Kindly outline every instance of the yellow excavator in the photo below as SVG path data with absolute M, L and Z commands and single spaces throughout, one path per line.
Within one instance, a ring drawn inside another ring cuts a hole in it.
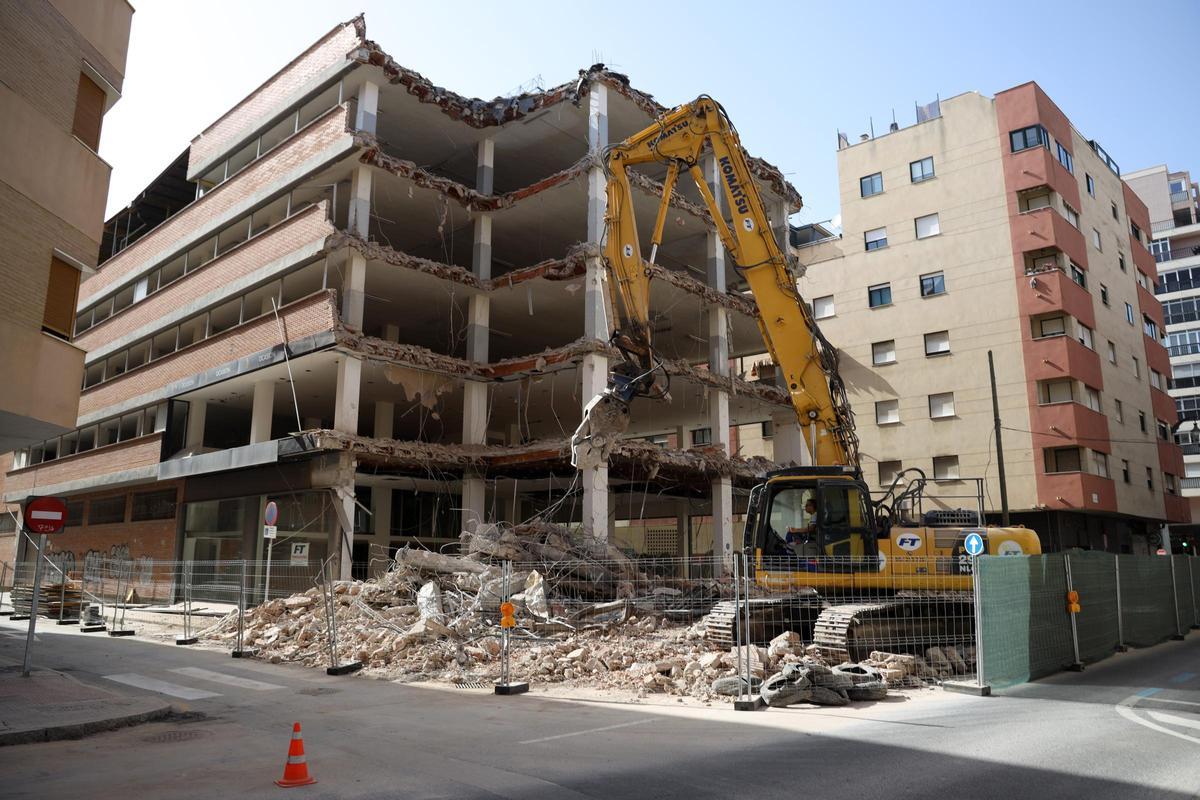
M 862 659 L 866 650 L 937 643 L 955 635 L 920 614 L 929 604 L 912 599 L 935 596 L 962 608 L 939 607 L 941 618 L 970 618 L 971 551 L 980 549 L 972 534 L 982 539 L 983 553 L 1012 555 L 1041 553 L 1037 533 L 1022 527 L 987 527 L 980 497 L 977 510 L 945 509 L 922 512 L 925 474 L 911 468 L 896 478 L 880 499 L 873 499 L 862 477 L 854 419 L 839 372 L 837 351 L 820 332 L 810 310 L 799 294 L 792 265 L 772 230 L 735 129 L 720 103 L 704 95 L 664 114 L 646 129 L 605 151 L 607 202 L 604 248 L 615 328 L 610 341 L 625 357 L 612 368 L 608 387 L 589 403 L 572 441 L 572 462 L 583 470 L 605 463 L 616 440 L 628 429 L 631 402 L 638 398 L 663 399 L 670 382 L 652 346 L 648 266 L 655 262 L 676 182 L 685 171 L 693 179 L 730 260 L 753 294 L 764 344 L 781 372 L 813 465 L 773 471 L 749 496 L 744 535 L 744 551 L 753 559 L 756 584 L 769 593 L 788 595 L 792 600 L 756 600 L 750 628 L 757 642 L 802 619 L 805 636 L 835 657 Z M 666 165 L 663 189 L 647 258 L 643 258 L 633 207 L 629 168 L 652 164 Z M 708 616 L 708 635 L 719 643 L 733 643 L 734 607 L 724 602 Z M 717 201 L 700 165 L 706 150 L 715 161 L 727 212 Z

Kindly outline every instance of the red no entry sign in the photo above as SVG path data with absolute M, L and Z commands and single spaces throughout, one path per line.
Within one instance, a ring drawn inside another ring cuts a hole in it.
M 66 504 L 62 499 L 54 497 L 34 497 L 27 501 L 24 512 L 24 519 L 26 528 L 33 533 L 44 534 L 50 534 L 59 532 L 65 527 L 67 518 L 67 509 Z
M 278 510 L 277 505 L 274 501 L 270 501 L 266 505 L 264 512 L 264 522 L 266 526 L 275 526 L 278 518 Z

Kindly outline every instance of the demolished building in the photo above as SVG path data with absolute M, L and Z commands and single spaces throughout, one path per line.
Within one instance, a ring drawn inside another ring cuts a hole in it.
M 462 97 L 395 63 L 367 34 L 360 16 L 334 28 L 195 138 L 190 147 L 106 227 L 100 269 L 80 287 L 74 342 L 88 352 L 76 430 L 18 451 L 4 484 L 4 501 L 15 503 L 34 491 L 67 497 L 71 520 L 53 544 L 68 567 L 92 555 L 205 560 L 263 559 L 263 508 L 270 499 L 278 503 L 280 543 L 305 543 L 311 564 L 335 556 L 345 577 L 366 566 L 371 546 L 448 548 L 480 524 L 543 518 L 610 541 L 632 554 L 693 555 L 732 553 L 745 494 L 772 462 L 740 458 L 735 438 L 743 425 L 774 430 L 776 461 L 798 460 L 800 438 L 786 392 L 735 373 L 729 364 L 763 350 L 753 299 L 730 264 L 696 190 L 677 190 L 652 282 L 656 349 L 670 360 L 671 400 L 640 405 L 633 426 L 606 468 L 575 472 L 567 445 L 585 404 L 604 387 L 612 358 L 601 243 L 605 198 L 602 148 L 647 126 L 664 108 L 621 75 L 596 65 L 554 89 L 487 101 Z M 781 242 L 801 198 L 773 166 L 750 159 Z M 648 227 L 657 210 L 662 174 L 638 173 L 634 213 Z

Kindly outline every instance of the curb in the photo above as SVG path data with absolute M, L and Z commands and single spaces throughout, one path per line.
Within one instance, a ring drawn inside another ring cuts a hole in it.
M 0 746 L 5 746 L 70 739 L 76 739 L 124 727 L 132 726 L 166 718 L 172 713 L 172 705 L 164 703 L 159 707 L 126 715 L 84 722 L 20 731 L 0 732 Z

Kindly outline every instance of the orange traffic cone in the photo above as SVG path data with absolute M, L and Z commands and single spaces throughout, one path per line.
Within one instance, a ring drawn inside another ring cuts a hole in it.
M 316 779 L 309 776 L 305 756 L 300 723 L 296 722 L 293 729 L 287 761 L 285 767 L 283 778 L 274 782 L 279 786 L 287 788 L 317 783 Z

